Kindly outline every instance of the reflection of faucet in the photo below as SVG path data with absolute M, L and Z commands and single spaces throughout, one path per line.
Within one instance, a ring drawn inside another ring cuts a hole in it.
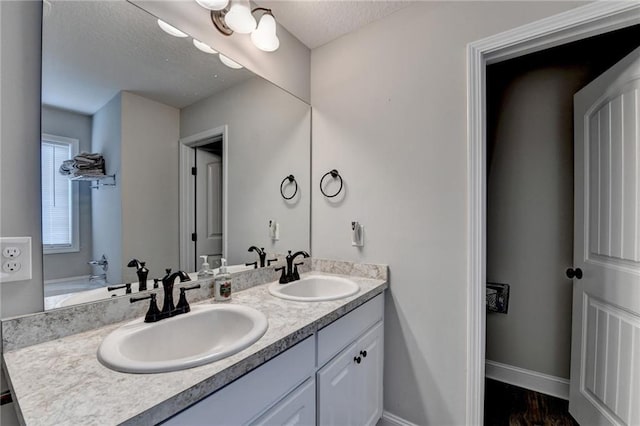
M 100 260 L 92 260 L 88 262 L 88 264 L 96 266 L 101 266 L 103 271 L 106 272 L 108 269 L 108 262 L 104 254 L 103 254 Z
M 142 261 L 138 261 L 137 259 L 132 259 L 127 266 L 130 267 L 136 267 L 137 269 L 136 273 L 138 277 L 139 285 L 139 291 L 143 291 L 147 290 L 147 278 L 149 271 L 149 269 L 145 267 L 146 262 Z
M 171 274 L 169 269 L 168 272 L 162 279 L 162 281 L 164 292 L 164 298 L 163 305 L 161 313 L 161 317 L 164 318 L 169 317 L 174 315 L 175 307 L 173 301 L 173 290 L 174 282 L 177 277 L 180 277 L 180 282 L 191 281 L 190 277 L 186 273 L 182 271 L 178 271 Z
M 263 267 L 265 266 L 266 256 L 266 251 L 264 250 L 264 246 L 263 248 L 259 248 L 256 246 L 251 246 L 248 250 L 248 252 L 254 251 L 258 254 L 259 258 L 259 267 Z M 252 263 L 248 263 L 250 264 L 245 264 L 248 266 Z
M 309 254 L 305 251 L 298 251 L 292 255 L 290 249 L 286 258 L 287 267 L 286 272 L 286 281 L 291 282 L 300 279 L 299 275 L 297 271 L 297 266 L 301 264 L 299 263 L 294 266 L 294 262 L 295 258 L 301 255 L 305 258 L 309 258 Z

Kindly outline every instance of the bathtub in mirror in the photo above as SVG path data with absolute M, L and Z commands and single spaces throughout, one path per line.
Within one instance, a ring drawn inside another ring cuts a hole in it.
M 210 255 L 210 265 L 215 268 L 222 256 L 237 266 L 257 260 L 256 254 L 248 251 L 249 246 L 264 247 L 270 258 L 289 249 L 310 250 L 310 105 L 244 68 L 236 69 L 223 65 L 213 46 L 198 48 L 191 37 L 174 37 L 163 31 L 154 16 L 128 2 L 99 1 L 77 2 L 53 0 L 43 20 L 42 124 L 43 238 L 45 293 L 51 308 L 63 299 L 73 304 L 70 294 L 84 290 L 96 297 L 119 294 L 106 292 L 105 286 L 138 281 L 135 269 L 126 266 L 133 257 L 146 262 L 150 284 L 168 268 L 197 272 L 200 255 Z M 72 173 L 83 177 L 73 180 L 59 174 L 60 163 L 81 152 L 99 153 L 104 161 L 100 178 L 85 172 L 77 161 Z M 279 225 L 279 239 L 271 238 L 269 223 Z M 297 187 L 296 196 L 286 201 L 281 194 L 281 183 L 287 196 Z M 88 301 L 86 297 L 74 295 L 79 304 Z M 283 178 L 295 175 L 295 185 Z M 109 265 L 98 264 L 103 254 Z

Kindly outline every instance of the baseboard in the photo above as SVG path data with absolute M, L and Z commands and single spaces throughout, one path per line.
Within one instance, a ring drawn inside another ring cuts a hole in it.
M 406 420 L 398 416 L 387 411 L 383 411 L 382 417 L 376 426 L 417 426 L 417 425 Z
M 562 378 L 541 373 L 493 361 L 486 360 L 485 377 L 524 388 L 566 400 L 569 400 L 569 380 Z

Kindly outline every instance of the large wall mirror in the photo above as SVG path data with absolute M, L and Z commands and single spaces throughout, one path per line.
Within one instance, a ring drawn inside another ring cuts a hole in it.
M 310 105 L 215 52 L 215 46 L 202 45 L 184 33 L 179 38 L 163 30 L 155 17 L 127 1 L 47 1 L 43 21 L 42 86 L 42 178 L 45 310 L 124 294 L 125 288 L 110 291 L 106 288 L 132 282 L 132 290 L 137 292 L 139 262 L 145 262 L 149 286 L 169 268 L 195 273 L 199 268 L 201 255 L 208 255 L 212 269 L 224 258 L 237 269 L 259 259 L 256 253 L 247 251 L 252 245 L 265 250 L 269 259 L 291 250 L 310 250 Z

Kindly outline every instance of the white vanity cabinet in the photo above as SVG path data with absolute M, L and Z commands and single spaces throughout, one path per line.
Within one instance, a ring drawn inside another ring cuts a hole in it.
M 374 426 L 382 415 L 383 333 L 383 293 L 372 299 L 266 363 L 164 422 L 163 425 L 200 425 L 311 426 L 315 424 L 322 426 Z
M 348 340 L 350 344 L 319 369 L 316 375 L 318 426 L 342 425 L 374 426 L 382 416 L 383 354 L 383 316 L 382 294 L 368 303 L 322 330 L 318 333 L 318 353 L 333 353 L 337 342 Z

